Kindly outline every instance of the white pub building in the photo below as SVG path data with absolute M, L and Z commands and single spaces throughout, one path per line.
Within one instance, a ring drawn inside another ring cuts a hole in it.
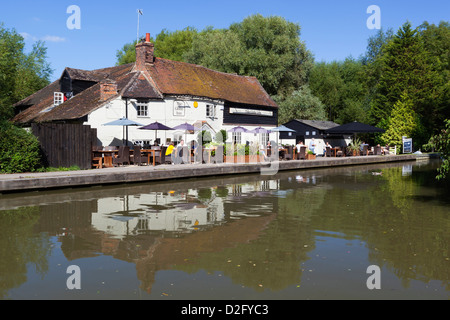
M 97 145 L 108 146 L 122 145 L 125 138 L 127 144 L 153 144 L 157 138 L 163 144 L 172 141 L 178 142 L 182 139 L 187 139 L 186 143 L 197 138 L 197 133 L 193 131 L 188 132 L 179 130 L 171 131 L 140 130 L 140 126 L 130 126 L 125 129 L 120 126 L 106 126 L 106 124 L 124 117 L 143 126 L 156 122 L 172 128 L 185 123 L 195 126 L 197 130 L 208 130 L 213 140 L 221 129 L 227 131 L 238 126 L 250 130 L 260 127 L 270 130 L 278 125 L 278 106 L 270 97 L 255 77 L 242 76 L 215 71 L 201 66 L 154 57 L 154 47 L 148 33 L 146 39 L 136 45 L 136 63 L 88 71 L 70 68 L 66 68 L 58 80 L 15 105 L 16 111 L 14 122 L 25 126 L 34 122 L 43 123 L 53 122 L 60 123 L 81 123 L 97 129 Z M 262 143 L 270 139 L 275 140 L 276 136 L 236 132 L 228 132 L 228 142 L 245 143 L 250 140 Z

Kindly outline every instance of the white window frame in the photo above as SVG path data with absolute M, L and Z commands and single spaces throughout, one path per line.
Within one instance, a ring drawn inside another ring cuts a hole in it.
M 241 144 L 242 140 L 242 133 L 240 132 L 233 132 L 232 135 L 232 142 L 237 144 Z
M 209 118 L 215 118 L 216 116 L 216 105 L 212 104 L 206 104 L 206 117 Z
M 148 118 L 149 116 L 149 105 L 148 101 L 137 101 L 136 103 L 137 117 L 140 118 Z
M 310 134 L 310 131 L 306 131 L 305 134 L 307 136 L 311 135 Z
M 64 103 L 64 93 L 60 92 L 54 92 L 54 106 L 58 106 L 63 103 Z
M 260 144 L 264 146 L 266 146 L 269 141 L 269 134 L 267 133 L 262 133 L 260 137 Z

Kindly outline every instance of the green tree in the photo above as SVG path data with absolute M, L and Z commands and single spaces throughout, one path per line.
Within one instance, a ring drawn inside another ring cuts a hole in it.
M 388 128 L 384 134 L 381 137 L 385 144 L 402 146 L 402 136 L 411 137 L 415 139 L 419 138 L 422 133 L 423 129 L 421 125 L 419 117 L 414 110 L 413 102 L 405 91 L 401 96 L 400 100 L 395 103 L 388 122 Z
M 38 40 L 33 46 L 32 51 L 28 54 L 23 56 L 20 64 L 17 69 L 17 73 L 15 85 L 16 85 L 16 95 L 15 100 L 20 100 L 27 97 L 43 88 L 49 84 L 49 80 L 53 71 L 51 70 L 50 65 L 46 60 L 47 58 L 47 49 L 44 42 Z
M 279 105 L 279 123 L 285 123 L 291 120 L 296 119 L 321 120 L 327 120 L 325 105 L 320 100 L 320 99 L 313 95 L 307 84 L 299 89 L 291 93 L 289 96 L 285 97 L 275 96 L 274 99 Z
M 209 27 L 199 33 L 194 38 L 192 48 L 184 54 L 185 61 L 197 64 L 216 70 L 229 73 L 244 74 L 245 72 L 245 65 L 244 60 L 247 59 L 244 48 L 237 34 L 227 29 L 215 29 Z
M 133 43 L 128 43 L 123 46 L 120 50 L 117 50 L 116 55 L 117 60 L 116 65 L 122 65 L 126 64 L 133 63 L 136 61 L 136 55 L 135 48 L 136 42 L 131 42 Z
M 445 128 L 441 129 L 440 133 L 430 138 L 427 147 L 433 148 L 436 151 L 440 153 L 442 160 L 442 164 L 438 170 L 438 174 L 436 178 L 440 180 L 448 177 L 448 174 L 450 170 L 450 119 L 445 120 Z
M 369 65 L 377 62 L 382 55 L 386 48 L 386 46 L 392 39 L 394 35 L 393 30 L 389 28 L 386 32 L 381 28 L 376 34 L 370 37 L 367 42 L 367 46 L 366 51 L 364 55 L 361 59 L 363 65 Z
M 155 47 L 154 53 L 156 57 L 177 61 L 184 61 L 184 56 L 187 51 L 191 49 L 194 36 L 198 33 L 196 29 L 191 27 L 188 27 L 184 29 L 171 32 L 165 29 L 164 29 L 157 35 L 156 39 L 151 39 Z M 116 52 L 116 56 L 117 60 L 116 65 L 121 65 L 135 62 L 136 60 L 135 47 L 136 43 L 135 41 L 130 43 L 125 44 L 121 49 Z
M 306 83 L 313 64 L 312 54 L 307 50 L 305 44 L 300 39 L 300 26 L 277 16 L 265 17 L 261 15 L 253 15 L 238 23 L 233 24 L 227 29 L 214 30 L 210 28 L 196 35 L 191 50 L 186 53 L 186 61 L 221 71 L 235 73 L 240 75 L 255 76 L 270 95 L 283 95 L 287 96 L 292 92 Z
M 342 62 L 335 61 L 328 63 L 323 62 L 315 64 L 310 76 L 309 83 L 312 93 L 320 99 L 326 107 L 329 120 L 343 124 L 344 123 L 355 121 L 365 122 L 368 108 L 367 95 L 368 97 L 368 90 L 364 66 L 361 61 L 349 57 Z
M 316 63 L 312 69 L 309 81 L 309 86 L 313 94 L 319 98 L 321 102 L 325 105 L 327 109 L 328 119 L 334 121 L 338 116 L 339 110 L 341 106 L 341 95 L 343 88 L 345 85 L 339 70 L 339 62 L 335 61 L 328 63 L 324 62 Z
M 387 45 L 380 59 L 381 67 L 381 73 L 376 86 L 376 92 L 371 104 L 370 115 L 374 123 L 379 123 L 381 120 L 389 118 L 394 105 L 401 97 L 402 93 L 406 91 L 414 106 L 414 111 L 420 116 L 427 116 L 427 127 L 431 127 L 431 120 L 430 114 L 434 114 L 435 108 L 434 102 L 438 95 L 437 89 L 439 85 L 438 75 L 430 57 L 429 53 L 425 48 L 419 33 L 407 22 L 402 26 L 394 37 Z
M 9 30 L 5 29 L 3 23 L 0 26 L 0 119 L 10 118 L 12 115 L 12 109 L 9 107 L 14 103 L 16 71 L 20 64 L 21 56 L 24 46 L 23 38 L 13 30 Z
M 195 28 L 189 27 L 184 29 L 170 32 L 165 29 L 161 31 L 158 35 L 155 41 L 155 56 L 176 61 L 184 61 L 184 54 L 192 48 L 193 39 L 198 32 Z
M 39 142 L 35 136 L 24 129 L 16 127 L 8 121 L 4 120 L 0 120 L 0 173 L 9 173 L 32 172 L 41 167 L 41 155 Z
M 438 83 L 437 90 L 438 93 L 434 102 L 436 107 L 433 115 L 433 127 L 437 129 L 443 127 L 445 123 L 445 119 L 450 119 L 450 23 L 446 21 L 441 21 L 438 26 L 425 22 L 417 28 L 423 40 L 425 49 L 429 51 L 432 62 L 438 72 L 436 82 Z
M 215 141 L 217 142 L 224 143 L 226 142 L 228 138 L 228 134 L 226 130 L 222 129 L 216 133 L 215 137 Z
M 0 23 L 0 119 L 10 119 L 13 115 L 13 110 L 12 105 L 16 102 L 28 96 L 49 84 L 49 79 L 52 73 L 49 63 L 46 61 L 47 57 L 47 50 L 44 42 L 38 42 L 34 44 L 30 53 L 24 53 L 25 44 L 23 37 L 17 33 L 14 29 L 9 30 L 5 28 L 3 23 Z
M 350 57 L 339 64 L 339 72 L 344 84 L 341 94 L 341 107 L 337 116 L 337 122 L 341 124 L 356 121 L 363 122 L 367 122 L 367 113 L 370 107 L 368 101 L 369 89 L 367 83 L 367 75 L 364 66 L 360 60 L 356 60 Z

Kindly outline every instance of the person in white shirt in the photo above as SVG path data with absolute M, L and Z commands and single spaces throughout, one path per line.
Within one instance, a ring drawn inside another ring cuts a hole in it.
M 314 155 L 315 153 L 315 148 L 316 144 L 314 138 L 312 138 L 309 145 L 309 151 L 310 149 L 313 153 Z
M 302 141 L 298 141 L 297 146 L 296 144 L 297 153 L 300 153 L 301 147 L 304 146 Z

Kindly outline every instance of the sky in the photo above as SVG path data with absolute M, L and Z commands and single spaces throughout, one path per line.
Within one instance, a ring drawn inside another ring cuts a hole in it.
M 14 29 L 25 38 L 27 52 L 37 40 L 45 41 L 49 63 L 53 69 L 52 82 L 60 77 L 65 67 L 89 70 L 114 66 L 117 60 L 116 53 L 124 44 L 136 40 L 138 28 L 138 9 L 142 9 L 143 15 L 139 17 L 139 34 L 151 33 L 154 38 L 164 29 L 171 31 L 181 30 L 189 26 L 201 30 L 209 26 L 216 28 L 227 28 L 233 23 L 240 22 L 247 17 L 256 14 L 267 16 L 280 16 L 301 26 L 301 39 L 313 54 L 316 61 L 341 61 L 350 56 L 356 58 L 365 53 L 369 37 L 375 35 L 379 30 L 368 28 L 367 21 L 373 22 L 375 11 L 367 11 L 369 6 L 376 5 L 379 9 L 380 25 L 383 30 L 391 28 L 396 32 L 407 20 L 415 27 L 426 21 L 436 24 L 443 20 L 450 21 L 450 0 L 429 0 L 425 1 L 409 0 L 283 0 L 229 0 L 225 1 L 197 0 L 184 1 L 176 0 L 157 1 L 129 0 L 122 1 L 112 0 L 16 0 L 12 1 L 0 0 L 0 21 L 8 29 Z M 78 6 L 80 15 L 74 17 L 75 11 L 69 10 L 72 5 Z M 76 28 L 70 27 L 76 20 L 80 25 Z

